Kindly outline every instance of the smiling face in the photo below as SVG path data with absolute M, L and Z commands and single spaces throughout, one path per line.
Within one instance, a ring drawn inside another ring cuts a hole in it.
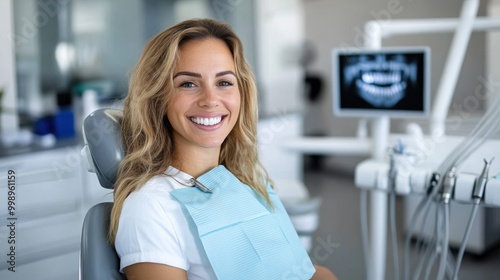
M 167 107 L 167 117 L 173 129 L 174 150 L 177 155 L 186 154 L 199 150 L 205 152 L 210 151 L 218 155 L 221 145 L 233 128 L 238 118 L 240 107 L 240 93 L 238 87 L 233 57 L 228 47 L 223 41 L 212 38 L 187 41 L 179 48 L 179 59 L 173 74 L 173 82 L 174 90 Z

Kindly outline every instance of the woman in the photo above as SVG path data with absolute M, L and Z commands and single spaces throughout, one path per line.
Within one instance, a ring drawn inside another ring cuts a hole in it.
M 276 195 L 269 186 L 270 180 L 258 160 L 256 132 L 257 118 L 257 94 L 253 75 L 243 56 L 242 44 L 228 25 L 212 20 L 205 19 L 184 21 L 158 34 L 147 44 L 131 78 L 129 93 L 125 101 L 122 129 L 126 156 L 121 165 L 115 191 L 110 227 L 110 241 L 114 243 L 121 260 L 120 269 L 131 279 L 292 279 L 307 279 L 315 273 L 309 258 L 298 246 L 298 239 L 287 231 L 291 225 Z M 317 267 L 316 277 L 327 275 L 325 279 L 336 279 L 326 268 Z M 282 249 L 284 257 L 278 257 Z

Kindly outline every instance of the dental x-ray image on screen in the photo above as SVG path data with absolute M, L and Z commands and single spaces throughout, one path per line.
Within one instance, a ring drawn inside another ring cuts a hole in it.
M 333 49 L 333 62 L 334 100 L 334 111 L 336 115 L 355 116 L 377 116 L 385 114 L 398 117 L 413 116 L 424 116 L 428 114 L 429 108 L 429 60 L 430 50 L 426 47 L 385 48 L 378 50 L 346 49 Z

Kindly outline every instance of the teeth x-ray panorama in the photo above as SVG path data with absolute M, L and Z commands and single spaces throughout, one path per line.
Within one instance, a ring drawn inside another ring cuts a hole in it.
M 422 53 L 360 53 L 339 55 L 340 109 L 364 109 L 397 110 L 424 111 L 424 92 L 423 65 L 424 61 Z

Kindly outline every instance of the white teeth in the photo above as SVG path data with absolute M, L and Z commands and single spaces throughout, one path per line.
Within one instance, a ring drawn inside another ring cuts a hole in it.
M 198 117 L 194 117 L 190 118 L 194 123 L 202 125 L 209 126 L 215 125 L 221 122 L 222 118 L 220 115 L 219 117 L 205 118 Z
M 362 74 L 361 78 L 365 83 L 370 84 L 377 84 L 381 85 L 386 84 L 392 84 L 401 82 L 401 73 L 399 72 L 384 73 L 382 72 L 367 72 Z

